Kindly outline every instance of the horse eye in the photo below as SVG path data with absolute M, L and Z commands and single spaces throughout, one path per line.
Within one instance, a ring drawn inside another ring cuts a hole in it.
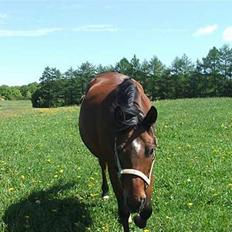
M 145 154 L 148 156 L 153 155 L 154 149 L 155 148 L 146 148 L 145 150 Z
M 120 153 L 123 151 L 124 146 L 122 145 L 121 145 L 117 147 L 117 152 Z

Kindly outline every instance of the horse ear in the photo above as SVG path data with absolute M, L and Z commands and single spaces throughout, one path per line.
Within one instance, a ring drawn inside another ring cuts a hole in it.
M 118 122 L 123 122 L 125 120 L 125 116 L 120 106 L 117 106 L 115 109 L 114 113 L 114 117 L 117 123 Z
M 156 121 L 158 113 L 156 108 L 153 106 L 151 106 L 150 110 L 148 112 L 142 122 L 142 123 L 146 128 L 150 128 Z

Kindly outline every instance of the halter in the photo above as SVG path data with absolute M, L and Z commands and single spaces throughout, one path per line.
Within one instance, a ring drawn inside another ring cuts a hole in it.
M 155 160 L 156 159 L 153 159 L 152 164 L 150 170 L 149 176 L 146 175 L 142 172 L 138 170 L 134 169 L 122 169 L 119 158 L 118 152 L 118 148 L 116 143 L 116 139 L 115 137 L 114 149 L 114 153 L 116 165 L 118 176 L 120 180 L 121 178 L 121 176 L 124 175 L 132 175 L 140 177 L 146 184 L 146 188 L 151 184 L 151 180 L 152 172 Z

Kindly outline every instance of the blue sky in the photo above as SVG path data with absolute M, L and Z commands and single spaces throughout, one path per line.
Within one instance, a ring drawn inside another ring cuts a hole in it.
M 232 18 L 231 14 L 232 0 L 215 0 L 162 0 L 116 0 L 83 0 L 79 1 L 69 0 L 33 0 L 13 0 L 0 0 L 0 84 L 17 85 L 27 84 L 38 80 L 46 66 L 55 67 L 64 72 L 70 67 L 77 68 L 82 62 L 89 61 L 94 64 L 114 64 L 124 57 L 131 59 L 135 53 L 140 60 L 152 58 L 155 54 L 165 65 L 170 65 L 174 58 L 186 54 L 194 61 L 207 55 L 208 50 L 214 46 L 219 48 L 224 44 L 232 45 Z

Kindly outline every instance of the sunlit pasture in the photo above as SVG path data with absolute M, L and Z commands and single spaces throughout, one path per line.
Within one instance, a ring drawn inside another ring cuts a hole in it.
M 97 160 L 90 153 L 81 141 L 78 129 L 78 122 L 79 106 L 50 109 L 32 109 L 30 101 L 0 101 L 0 232 L 63 232 L 67 231 L 74 232 L 94 231 L 105 232 L 117 232 L 121 230 L 121 226 L 117 221 L 117 204 L 111 187 L 110 199 L 106 201 L 101 199 L 101 178 Z M 159 114 L 156 129 L 159 144 L 154 172 L 156 180 L 154 185 L 153 202 L 153 213 L 148 222 L 146 229 L 140 230 L 131 224 L 132 231 L 142 231 L 146 232 L 167 231 L 232 231 L 232 109 L 232 98 L 210 98 L 202 99 L 165 100 L 154 102 Z

